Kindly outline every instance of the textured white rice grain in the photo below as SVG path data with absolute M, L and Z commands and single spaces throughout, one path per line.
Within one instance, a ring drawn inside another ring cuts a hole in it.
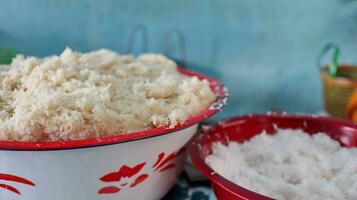
M 254 137 L 250 140 L 243 143 L 231 142 L 226 146 L 221 143 L 215 143 L 213 147 L 213 153 L 206 158 L 206 162 L 218 173 L 229 180 L 241 186 L 261 194 L 278 199 L 285 200 L 322 200 L 357 200 L 357 148 L 347 148 L 341 147 L 339 143 L 331 139 L 326 135 L 321 133 L 311 136 L 300 130 L 281 129 L 273 136 L 263 133 Z

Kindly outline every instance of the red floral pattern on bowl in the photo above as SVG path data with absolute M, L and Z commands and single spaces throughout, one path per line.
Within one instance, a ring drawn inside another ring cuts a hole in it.
M 21 195 L 21 193 L 17 188 L 5 183 L 1 183 L 1 181 L 14 182 L 15 182 L 31 186 L 35 186 L 36 185 L 32 182 L 24 178 L 17 176 L 9 174 L 4 174 L 0 173 L 0 188 L 2 188 L 9 191 L 19 195 Z
M 133 167 L 130 167 L 126 165 L 121 166 L 118 171 L 110 172 L 99 179 L 103 182 L 116 183 L 116 185 L 112 185 L 103 187 L 99 190 L 98 189 L 98 194 L 111 194 L 120 192 L 124 188 L 131 188 L 135 187 L 143 182 L 148 178 L 149 178 L 149 174 L 157 173 L 161 173 L 166 171 L 177 166 L 175 163 L 171 161 L 182 154 L 186 149 L 182 148 L 178 151 L 172 153 L 165 157 L 165 153 L 161 152 L 157 157 L 155 162 L 148 171 L 148 173 L 141 173 L 142 169 L 146 166 L 147 162 L 140 163 Z M 120 181 L 125 178 L 124 182 Z M 130 187 L 125 187 L 128 186 Z

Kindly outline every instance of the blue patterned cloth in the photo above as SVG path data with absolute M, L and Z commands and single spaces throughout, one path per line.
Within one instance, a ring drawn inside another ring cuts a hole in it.
M 216 200 L 216 198 L 211 188 L 211 187 L 204 185 L 193 185 L 188 182 L 186 177 L 185 176 L 181 176 L 179 180 L 166 196 L 162 199 L 165 200 Z

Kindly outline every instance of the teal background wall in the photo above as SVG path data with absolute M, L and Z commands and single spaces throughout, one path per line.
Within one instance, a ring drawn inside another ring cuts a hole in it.
M 321 86 L 318 71 L 315 65 L 315 59 L 318 52 L 323 45 L 331 41 L 340 45 L 342 49 L 342 60 L 349 62 L 357 62 L 357 0 L 301 0 L 297 1 L 275 0 L 266 1 L 262 0 L 158 0 L 154 1 L 126 0 L 26 0 L 2 0 L 0 7 L 0 47 L 13 47 L 26 54 L 44 56 L 59 53 L 67 46 L 80 51 L 88 51 L 100 48 L 110 48 L 120 52 L 126 52 L 130 31 L 137 24 L 144 23 L 149 29 L 149 51 L 159 52 L 161 42 L 166 32 L 173 27 L 179 27 L 185 34 L 187 42 L 187 62 L 195 66 L 196 70 L 205 72 L 221 80 L 230 90 L 231 95 L 229 105 L 221 115 L 225 116 L 253 112 L 264 112 L 273 108 L 294 112 L 304 112 L 313 113 L 322 110 Z M 174 56 L 179 54 L 172 47 L 170 54 Z M 137 47 L 135 53 L 140 52 Z

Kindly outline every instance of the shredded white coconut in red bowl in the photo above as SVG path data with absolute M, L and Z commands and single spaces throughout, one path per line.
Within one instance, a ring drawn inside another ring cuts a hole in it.
M 224 120 L 209 130 L 198 134 L 192 139 L 189 145 L 189 151 L 193 161 L 196 165 L 213 183 L 213 187 L 218 199 L 267 199 L 292 200 L 305 199 L 309 200 L 326 199 L 341 199 L 352 200 L 357 199 L 357 125 L 350 122 L 323 117 L 311 116 L 269 114 L 271 115 L 253 115 Z

